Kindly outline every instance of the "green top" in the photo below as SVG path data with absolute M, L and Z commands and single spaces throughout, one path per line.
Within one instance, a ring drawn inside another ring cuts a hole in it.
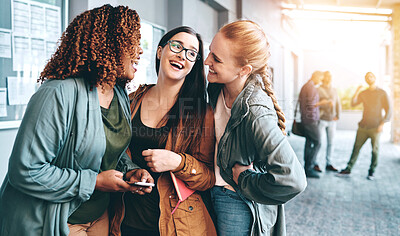
M 106 139 L 106 150 L 102 160 L 100 171 L 104 171 L 116 168 L 118 158 L 125 149 L 126 145 L 130 142 L 131 134 L 131 130 L 128 122 L 124 116 L 123 110 L 119 104 L 117 96 L 114 94 L 113 99 L 108 109 L 101 107 L 102 118 Z M 110 199 L 110 193 L 95 190 L 90 199 L 82 204 L 69 218 L 68 222 L 72 224 L 81 224 L 91 222 L 99 218 L 105 211 L 108 207 Z

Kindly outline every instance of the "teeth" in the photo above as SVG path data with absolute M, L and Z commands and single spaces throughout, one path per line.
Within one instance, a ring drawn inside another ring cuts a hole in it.
M 213 69 L 209 68 L 209 72 L 214 73 L 216 73 Z
M 180 64 L 175 62 L 171 62 L 171 64 L 176 66 L 180 69 L 181 69 L 184 67 Z

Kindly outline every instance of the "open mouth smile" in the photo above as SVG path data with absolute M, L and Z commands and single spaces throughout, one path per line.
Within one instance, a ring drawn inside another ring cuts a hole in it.
M 184 65 L 176 61 L 170 61 L 170 64 L 175 68 L 179 70 L 182 70 L 184 67 Z

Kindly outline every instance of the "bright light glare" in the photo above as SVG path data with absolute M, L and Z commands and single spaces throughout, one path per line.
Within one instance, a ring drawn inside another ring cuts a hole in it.
M 385 59 L 382 52 L 386 45 L 390 45 L 391 37 L 390 27 L 388 22 L 389 16 L 375 14 L 391 14 L 391 9 L 373 9 L 318 6 L 304 6 L 304 10 L 291 10 L 287 9 L 282 12 L 289 23 L 297 33 L 298 37 L 296 40 L 304 51 L 305 61 L 305 71 L 308 75 L 312 70 L 330 70 L 335 78 L 334 84 L 338 87 L 344 88 L 358 84 L 363 83 L 363 76 L 368 71 L 372 71 L 376 73 L 377 77 L 384 77 L 384 63 Z M 336 13 L 330 11 L 371 13 L 373 15 L 363 14 Z M 327 10 L 330 12 L 318 11 L 309 11 L 312 10 Z

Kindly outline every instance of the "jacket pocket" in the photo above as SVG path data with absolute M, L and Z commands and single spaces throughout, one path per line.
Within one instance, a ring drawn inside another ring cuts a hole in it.
M 207 228 L 205 224 L 205 220 L 204 211 L 205 206 L 202 201 L 198 194 L 193 194 L 182 202 L 180 202 L 178 207 L 172 216 L 173 221 L 175 226 L 176 235 L 207 235 Z M 179 200 L 177 196 L 173 196 L 168 200 L 170 201 L 171 211 L 177 206 Z

